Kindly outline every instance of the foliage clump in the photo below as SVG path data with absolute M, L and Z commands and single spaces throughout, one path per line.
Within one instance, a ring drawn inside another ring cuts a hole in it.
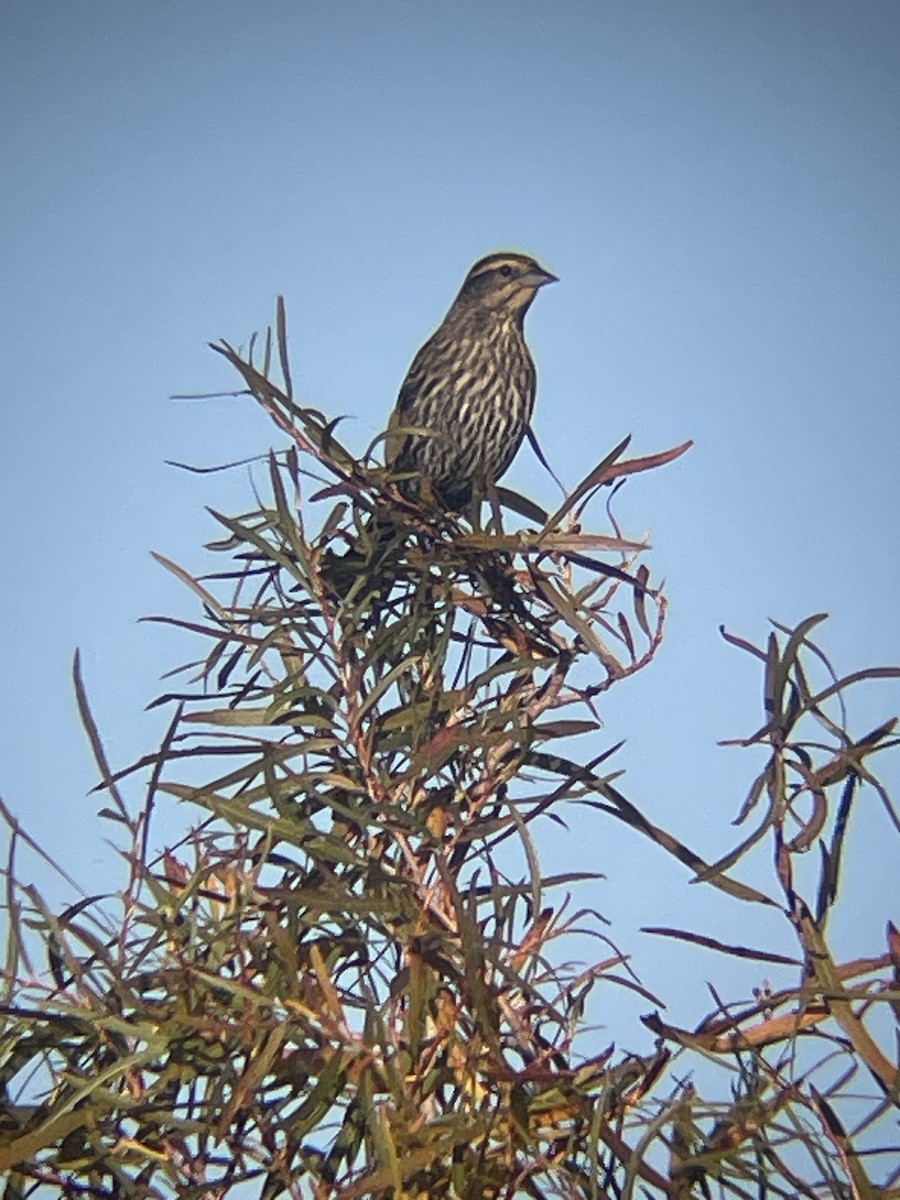
M 773 632 L 766 649 L 727 635 L 759 660 L 766 687 L 763 724 L 740 744 L 768 750 L 738 819 L 760 812 L 754 832 L 714 865 L 649 820 L 619 790 L 610 747 L 579 757 L 577 741 L 598 731 L 597 697 L 651 663 L 663 639 L 666 601 L 645 563 L 647 544 L 623 537 L 606 502 L 607 533 L 582 528 L 603 486 L 664 464 L 687 448 L 627 461 L 618 446 L 552 514 L 500 488 L 464 518 L 407 499 L 369 453 L 357 461 L 336 438 L 336 423 L 293 401 L 282 308 L 259 362 L 218 346 L 289 443 L 267 461 L 270 498 L 239 518 L 216 513 L 224 567 L 200 578 L 161 558 L 200 598 L 201 618 L 170 619 L 200 640 L 202 655 L 173 674 L 172 719 L 160 750 L 121 772 L 108 764 L 75 660 L 78 699 L 109 799 L 103 815 L 125 833 L 130 874 L 120 897 L 83 900 L 58 916 L 15 873 L 16 829 L 6 878 L 10 932 L 1 1056 L 0 1158 L 11 1197 L 48 1184 L 64 1195 L 405 1197 L 604 1196 L 898 1195 L 898 1068 L 890 1031 L 900 1012 L 900 936 L 846 964 L 832 958 L 826 928 L 840 894 L 846 837 L 862 788 L 879 796 L 895 831 L 900 825 L 871 759 L 896 745 L 893 719 L 856 739 L 849 734 L 843 696 L 852 685 L 896 670 L 870 669 L 814 687 L 809 666 L 831 668 L 810 635 L 821 617 Z M 590 907 L 588 874 L 542 875 L 538 846 L 542 821 L 616 819 L 686 865 L 697 880 L 744 903 L 782 911 L 797 940 L 795 959 L 666 927 L 655 930 L 790 972 L 784 988 L 724 1001 L 690 1031 L 667 1024 Z M 640 1056 L 597 1042 L 585 1013 L 600 982 L 636 989 L 654 1011 L 617 1042 L 646 1045 Z M 153 852 L 154 810 L 172 796 L 199 814 L 179 845 Z M 774 853 L 773 894 L 750 887 L 734 874 L 744 854 L 768 840 Z M 795 863 L 816 846 L 819 875 L 809 896 L 796 882 Z M 576 934 L 597 942 L 598 961 L 571 965 L 567 955 Z M 138 774 L 150 776 L 136 813 L 122 790 Z M 690 1076 L 699 1062 L 718 1068 L 704 1094 Z

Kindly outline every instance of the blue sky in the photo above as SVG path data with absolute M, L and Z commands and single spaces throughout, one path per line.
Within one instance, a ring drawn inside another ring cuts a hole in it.
M 193 617 L 193 598 L 149 558 L 153 548 L 197 571 L 214 528 L 203 505 L 237 513 L 252 503 L 246 473 L 193 477 L 163 465 L 166 458 L 209 465 L 265 451 L 273 436 L 263 416 L 243 401 L 172 402 L 169 394 L 234 386 L 206 341 L 244 342 L 271 319 L 275 294 L 287 296 L 295 382 L 306 401 L 353 418 L 344 435 L 360 450 L 383 425 L 412 354 L 440 319 L 471 262 L 490 250 L 513 247 L 535 253 L 562 281 L 540 295 L 527 321 L 540 379 L 535 429 L 556 470 L 572 485 L 628 432 L 638 454 L 695 438 L 695 449 L 675 466 L 628 483 L 616 509 L 627 535 L 653 531 L 655 574 L 666 576 L 672 609 L 667 642 L 655 666 L 608 695 L 602 745 L 626 736 L 624 792 L 653 816 L 710 856 L 736 838 L 730 826 L 759 758 L 714 745 L 760 724 L 758 670 L 718 638 L 719 623 L 759 643 L 771 616 L 792 624 L 816 610 L 833 614 L 821 637 L 840 671 L 899 660 L 897 533 L 900 366 L 899 9 L 895 2 L 589 2 L 173 4 L 17 3 L 0 12 L 0 136 L 5 166 L 0 202 L 5 394 L 0 437 L 5 649 L 0 787 L 8 803 L 91 890 L 119 876 L 90 788 L 96 777 L 75 711 L 68 671 L 76 645 L 112 761 L 121 765 L 155 747 L 166 717 L 143 711 L 165 669 L 194 655 L 189 641 L 136 620 L 154 612 Z M 699 923 L 716 936 L 765 941 L 767 927 L 745 929 L 746 913 L 687 887 L 684 872 L 610 824 L 573 813 L 571 837 L 548 836 L 547 861 L 606 871 L 594 900 L 650 985 L 660 984 L 666 953 L 634 926 Z M 897 843 L 871 798 L 855 858 L 867 881 L 845 931 L 859 950 L 876 953 L 896 889 Z M 900 709 L 900 688 L 886 684 L 851 709 L 856 733 Z M 507 482 L 550 504 L 556 492 L 526 447 Z M 184 816 L 175 812 L 156 826 L 157 840 L 175 840 Z M 723 964 L 699 957 L 695 999 Z

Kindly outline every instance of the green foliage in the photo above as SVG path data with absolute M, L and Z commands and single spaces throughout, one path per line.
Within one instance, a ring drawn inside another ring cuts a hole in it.
M 759 659 L 765 682 L 765 721 L 743 744 L 768 751 L 738 819 L 763 811 L 752 834 L 713 865 L 649 820 L 617 788 L 611 748 L 577 758 L 577 739 L 598 729 L 594 698 L 652 661 L 664 635 L 665 601 L 642 562 L 645 544 L 581 526 L 602 485 L 664 464 L 687 448 L 628 462 L 618 446 L 552 516 L 501 488 L 487 500 L 488 520 L 454 518 L 406 500 L 368 454 L 359 462 L 336 440 L 336 423 L 293 401 L 282 310 L 259 364 L 218 346 L 289 443 L 267 461 L 271 499 L 238 518 L 215 513 L 224 568 L 200 579 L 158 556 L 201 600 L 202 618 L 180 624 L 204 647 L 166 697 L 174 716 L 159 751 L 121 772 L 109 767 L 76 662 L 76 694 L 109 800 L 103 815 L 125 835 L 130 874 L 120 897 L 84 900 L 57 916 L 15 870 L 25 833 L 14 825 L 6 882 L 10 935 L 1 1058 L 0 1158 L 11 1197 L 42 1184 L 68 1196 L 313 1195 L 322 1197 L 667 1196 L 898 1196 L 896 1120 L 898 1072 L 891 1032 L 900 1014 L 900 939 L 891 926 L 886 947 L 839 964 L 825 935 L 840 894 L 845 843 L 862 789 L 879 796 L 896 830 L 900 825 L 872 761 L 897 744 L 893 720 L 857 739 L 848 734 L 844 694 L 857 683 L 898 671 L 876 668 L 814 687 L 810 671 L 831 667 L 810 636 L 821 617 L 773 633 L 765 650 L 728 638 Z M 577 804 L 581 820 L 617 819 L 689 867 L 698 883 L 783 913 L 797 941 L 796 959 L 665 927 L 654 931 L 795 971 L 792 986 L 722 1003 L 688 1032 L 653 1014 L 618 1040 L 647 1044 L 640 1057 L 595 1042 L 584 1013 L 599 983 L 633 988 L 658 1007 L 608 941 L 588 903 L 571 901 L 585 874 L 543 876 L 539 860 L 540 825 Z M 179 845 L 152 853 L 154 811 L 170 795 L 198 814 Z M 733 873 L 746 853 L 768 841 L 774 852 L 773 894 L 748 886 Z M 811 893 L 798 886 L 795 864 L 815 845 L 820 865 Z M 573 965 L 566 958 L 576 935 L 597 942 L 599 962 Z M 136 814 L 121 789 L 137 774 L 150 776 Z M 702 1064 L 718 1067 L 707 1095 L 686 1078 Z M 503 525 L 510 511 L 529 527 Z M 283 385 L 270 379 L 276 353 Z

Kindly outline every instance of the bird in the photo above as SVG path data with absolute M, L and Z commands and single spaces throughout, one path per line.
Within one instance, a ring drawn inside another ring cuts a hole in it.
M 473 264 L 441 324 L 416 354 L 402 384 L 388 427 L 385 458 L 390 473 L 404 477 L 397 483 L 406 498 L 431 496 L 446 511 L 463 512 L 475 500 L 486 495 L 510 466 L 528 430 L 536 394 L 536 370 L 524 336 L 524 318 L 539 289 L 558 279 L 528 255 L 505 251 L 489 254 Z

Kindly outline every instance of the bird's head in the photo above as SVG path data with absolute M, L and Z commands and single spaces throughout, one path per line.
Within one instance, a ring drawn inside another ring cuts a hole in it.
M 502 252 L 489 255 L 476 262 L 467 274 L 453 307 L 469 309 L 486 310 L 523 317 L 539 289 L 546 284 L 557 281 L 557 277 L 544 269 L 532 257 L 512 252 Z

